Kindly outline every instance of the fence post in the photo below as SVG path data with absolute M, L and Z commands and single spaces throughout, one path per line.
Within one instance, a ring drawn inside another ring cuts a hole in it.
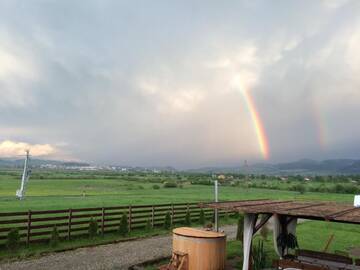
M 28 210 L 28 215 L 27 230 L 27 245 L 31 244 L 30 243 L 31 227 L 31 219 L 32 215 L 31 210 Z
M 68 222 L 68 240 L 72 239 L 71 238 L 71 231 L 72 215 L 72 210 L 70 207 L 69 212 L 68 216 L 69 214 Z
M 155 215 L 154 211 L 155 213 L 155 208 L 153 204 L 152 207 L 152 213 L 151 220 L 152 228 L 154 228 L 154 213 Z
M 171 227 L 173 225 L 174 215 L 174 206 L 175 205 L 171 204 Z
M 105 209 L 103 206 L 102 211 L 102 218 L 101 222 L 102 220 L 101 227 L 101 232 L 103 236 L 104 234 L 104 230 L 105 216 Z
M 129 232 L 131 232 L 132 222 L 132 208 L 130 204 L 129 206 L 129 211 L 128 209 L 129 213 L 129 216 L 128 214 L 129 218 L 128 217 L 129 224 Z

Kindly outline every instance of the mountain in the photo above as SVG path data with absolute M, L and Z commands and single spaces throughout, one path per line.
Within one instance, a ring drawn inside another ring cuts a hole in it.
M 323 174 L 321 175 L 330 174 L 360 174 L 360 160 L 346 159 L 331 159 L 320 161 L 309 159 L 302 159 L 297 161 L 285 163 L 271 164 L 269 163 L 253 164 L 246 167 L 242 166 L 236 167 L 212 167 L 188 170 L 192 172 L 215 173 L 231 173 L 254 174 L 285 175 L 292 175 L 301 174 L 305 175 L 314 174 Z
M 50 166 L 67 167 L 77 167 L 90 166 L 88 163 L 80 162 L 63 161 L 55 160 L 47 160 L 31 158 L 30 161 L 32 163 L 30 163 L 32 167 Z M 0 159 L 0 168 L 16 168 L 23 167 L 24 165 L 24 159 L 19 159 L 4 158 Z

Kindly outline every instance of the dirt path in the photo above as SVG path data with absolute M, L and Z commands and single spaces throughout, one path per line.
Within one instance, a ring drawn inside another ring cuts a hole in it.
M 65 269 L 68 270 L 90 270 L 127 269 L 132 265 L 162 257 L 171 256 L 171 236 L 160 236 L 146 239 L 99 246 L 97 247 L 83 248 L 72 251 L 51 254 L 36 259 L 32 259 L 0 264 L 0 270 L 46 270 L 44 269 L 61 270 Z M 236 226 L 224 226 L 222 229 L 227 233 L 227 239 L 234 239 L 236 234 Z

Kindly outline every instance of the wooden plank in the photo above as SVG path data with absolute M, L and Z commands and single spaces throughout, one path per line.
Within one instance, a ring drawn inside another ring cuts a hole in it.
M 32 222 L 40 222 L 51 221 L 64 220 L 68 219 L 68 218 L 67 214 L 66 216 L 60 216 L 48 217 L 36 218 L 32 218 Z
M 27 219 L 22 219 L 8 220 L 4 220 L 0 221 L 0 225 L 11 224 L 27 223 L 28 219 L 26 218 Z
M 328 220 L 332 219 L 337 218 L 344 215 L 355 211 L 360 210 L 360 208 L 353 207 L 340 211 L 332 213 L 326 216 L 325 219 Z
M 0 213 L 0 217 L 4 217 L 19 216 L 25 216 L 29 213 L 27 212 L 2 212 L 4 213 Z
M 90 214 L 84 214 L 76 215 L 72 215 L 72 219 L 77 219 L 86 218 L 101 217 L 102 215 L 102 213 L 94 213 Z
M 318 206 L 325 205 L 325 203 L 316 203 L 318 204 L 313 204 L 302 206 L 297 207 L 285 208 L 287 209 L 282 209 L 282 211 L 289 211 L 302 209 L 315 207 Z

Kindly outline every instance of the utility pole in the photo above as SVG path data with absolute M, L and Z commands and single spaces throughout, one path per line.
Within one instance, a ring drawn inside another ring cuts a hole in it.
M 29 180 L 31 172 L 31 171 L 29 168 L 29 150 L 26 150 L 26 156 L 24 166 L 21 183 L 21 187 L 16 192 L 16 197 L 21 200 L 25 198 L 26 185 Z
M 215 203 L 218 203 L 218 181 L 216 177 L 217 176 L 213 174 L 213 178 L 215 178 L 214 185 L 215 191 L 214 189 L 215 193 Z M 218 216 L 218 210 L 219 209 L 215 208 L 215 231 L 217 232 L 219 231 Z

